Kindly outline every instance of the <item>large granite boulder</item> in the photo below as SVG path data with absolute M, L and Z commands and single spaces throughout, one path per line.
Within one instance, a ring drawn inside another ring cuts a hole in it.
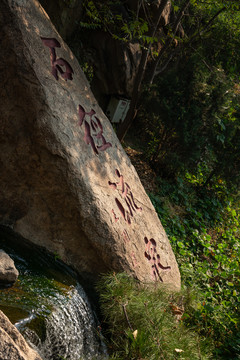
M 9 320 L 1 310 L 0 312 L 0 359 L 3 360 L 41 360 L 40 356 L 32 349 L 31 349 L 17 329 Z
M 125 153 L 114 132 L 110 123 L 99 107 L 89 88 L 89 85 L 76 59 L 56 31 L 45 12 L 37 0 L 0 0 L 0 23 L 2 34 L 0 41 L 0 70 L 1 78 L 0 95 L 2 100 L 0 104 L 0 224 L 10 227 L 17 233 L 56 254 L 82 274 L 94 277 L 98 274 L 109 270 L 120 271 L 127 271 L 142 281 L 159 281 L 180 288 L 180 277 L 178 267 L 167 236 L 133 166 Z
M 0 285 L 5 284 L 10 284 L 14 283 L 17 279 L 19 274 L 14 264 L 14 262 L 6 252 L 2 250 L 0 250 Z

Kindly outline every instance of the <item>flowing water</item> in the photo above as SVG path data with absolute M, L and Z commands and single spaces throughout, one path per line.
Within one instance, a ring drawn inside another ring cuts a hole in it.
M 4 312 L 20 331 L 28 342 L 37 350 L 44 360 L 59 360 L 63 359 L 72 360 L 78 360 L 107 359 L 106 349 L 100 333 L 100 328 L 91 308 L 88 298 L 82 287 L 76 280 L 75 274 L 55 257 L 55 258 L 38 248 L 34 248 L 26 242 L 21 239 L 16 240 L 12 234 L 0 229 L 0 248 L 4 249 L 13 259 L 20 274 L 18 279 L 14 286 L 10 288 L 0 289 L 0 309 Z

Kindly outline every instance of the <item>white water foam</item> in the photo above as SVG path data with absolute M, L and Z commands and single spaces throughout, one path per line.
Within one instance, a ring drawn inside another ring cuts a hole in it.
M 70 291 L 68 297 L 61 295 L 58 296 L 57 300 L 54 298 L 55 303 L 54 308 L 50 315 L 46 319 L 46 337 L 44 341 L 36 341 L 36 334 L 32 334 L 31 330 L 24 333 L 28 338 L 29 342 L 34 343 L 36 349 L 44 360 L 59 360 L 63 359 L 70 360 L 104 360 L 108 359 L 106 348 L 97 329 L 97 324 L 94 317 L 87 297 L 80 285 L 79 285 Z

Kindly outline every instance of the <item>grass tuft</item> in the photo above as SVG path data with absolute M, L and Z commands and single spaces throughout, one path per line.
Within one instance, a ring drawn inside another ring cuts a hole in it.
M 158 284 L 142 284 L 124 273 L 104 275 L 98 285 L 98 290 L 100 294 L 100 300 L 102 312 L 107 326 L 107 338 L 110 340 L 108 345 L 111 357 L 111 359 L 126 360 L 164 360 L 187 359 L 192 360 L 199 359 L 204 360 L 211 359 L 211 347 L 207 340 L 203 337 L 199 337 L 194 331 L 194 329 L 185 327 L 183 322 L 184 314 L 192 310 L 192 307 L 196 306 L 196 294 L 187 289 L 178 293 L 166 292 L 166 288 Z

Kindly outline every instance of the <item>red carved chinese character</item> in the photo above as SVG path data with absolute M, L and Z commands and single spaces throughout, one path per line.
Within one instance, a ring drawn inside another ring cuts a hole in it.
M 110 187 L 116 190 L 120 187 L 120 194 L 123 199 L 124 199 L 125 203 L 127 206 L 127 211 L 117 197 L 116 199 L 115 197 L 115 201 L 120 213 L 126 223 L 127 222 L 130 226 L 131 222 L 131 217 L 135 216 L 134 215 L 134 212 L 138 211 L 142 211 L 142 208 L 137 206 L 134 199 L 130 186 L 124 181 L 123 175 L 121 175 L 117 168 L 115 172 L 119 179 L 119 182 L 113 183 L 109 181 L 108 183 Z
M 49 47 L 50 51 L 51 64 L 52 68 L 52 75 L 56 78 L 54 79 L 58 80 L 58 72 L 59 72 L 61 76 L 66 80 L 64 81 L 71 80 L 72 80 L 72 74 L 74 73 L 72 68 L 68 62 L 62 58 L 57 58 L 56 54 L 55 47 L 61 47 L 60 43 L 54 38 L 47 38 L 41 37 L 41 39 L 45 46 Z M 63 71 L 62 67 L 65 67 L 65 71 Z
M 147 237 L 145 237 L 144 240 L 146 245 L 144 254 L 147 259 L 151 264 L 152 275 L 154 280 L 157 280 L 158 277 L 160 281 L 163 282 L 159 272 L 159 269 L 164 270 L 169 270 L 172 268 L 169 266 L 163 266 L 160 261 L 160 256 L 161 255 L 157 254 L 156 246 L 156 242 L 152 237 L 149 241 Z
M 104 151 L 108 148 L 112 146 L 112 144 L 111 143 L 106 141 L 104 136 L 103 135 L 103 127 L 100 120 L 95 116 L 96 112 L 92 109 L 90 112 L 86 112 L 80 104 L 78 108 L 79 120 L 79 126 L 82 126 L 84 122 L 85 131 L 84 140 L 88 145 L 90 144 L 93 150 L 96 155 L 100 152 L 98 151 Z M 96 146 L 94 141 L 93 136 L 96 138 L 97 144 Z M 89 123 L 86 119 L 86 114 L 89 118 Z

